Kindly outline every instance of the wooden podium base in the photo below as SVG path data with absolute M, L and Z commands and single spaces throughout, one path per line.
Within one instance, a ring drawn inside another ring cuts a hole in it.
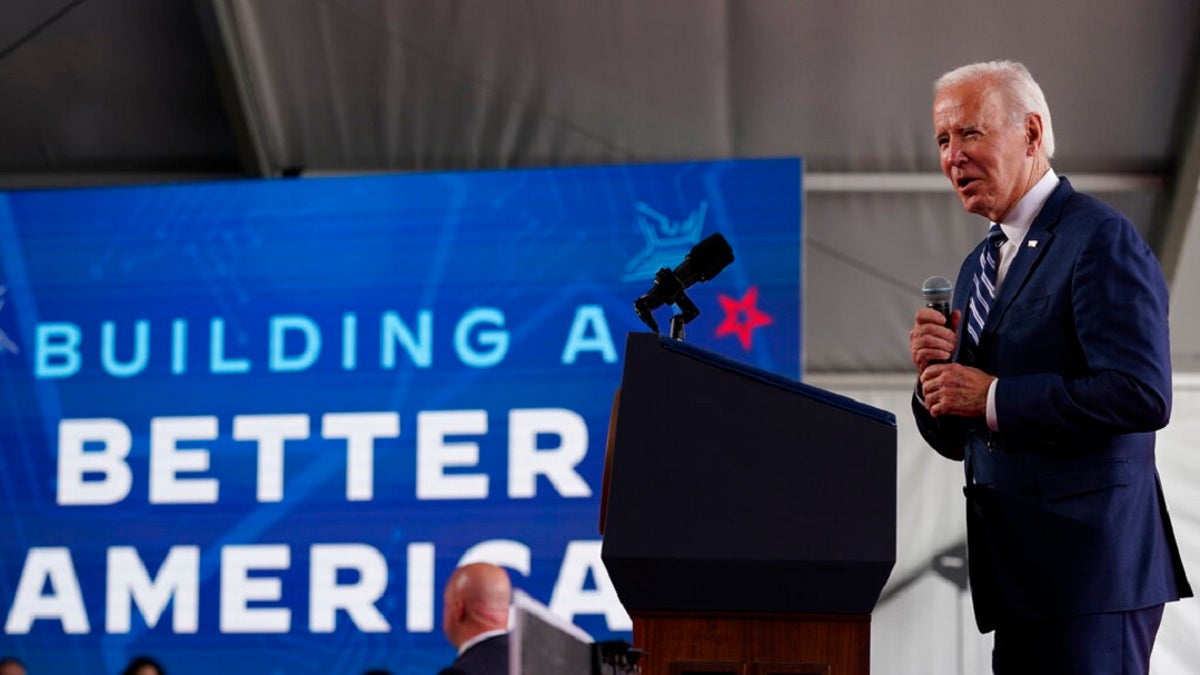
M 705 612 L 633 612 L 633 646 L 646 652 L 639 662 L 644 675 L 869 675 L 870 647 L 870 615 L 709 613 Z

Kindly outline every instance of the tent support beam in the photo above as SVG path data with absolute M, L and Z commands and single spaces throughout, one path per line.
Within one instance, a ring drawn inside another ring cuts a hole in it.
M 280 174 L 270 156 L 267 126 L 256 104 L 258 99 L 241 51 L 239 37 L 236 27 L 236 13 L 231 4 L 222 0 L 192 0 L 194 5 L 210 55 L 225 111 L 233 132 L 243 173 L 246 177 L 272 177 Z
M 1190 227 L 1200 227 L 1200 209 L 1197 202 L 1200 197 L 1200 50 L 1192 64 L 1192 75 L 1188 79 L 1175 132 L 1172 137 L 1172 146 L 1179 149 L 1179 155 L 1173 176 L 1151 227 L 1149 241 L 1159 259 L 1168 282 L 1172 287 L 1178 269 L 1185 236 Z

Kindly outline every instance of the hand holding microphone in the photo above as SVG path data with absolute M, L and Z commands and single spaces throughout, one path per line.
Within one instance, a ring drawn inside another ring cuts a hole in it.
M 961 311 L 951 311 L 952 283 L 944 277 L 936 276 L 926 279 L 922 287 L 922 294 L 926 305 L 917 312 L 912 330 L 910 332 L 910 353 L 914 365 L 920 373 L 929 365 L 937 363 L 948 363 L 957 345 L 957 331 L 961 317 Z

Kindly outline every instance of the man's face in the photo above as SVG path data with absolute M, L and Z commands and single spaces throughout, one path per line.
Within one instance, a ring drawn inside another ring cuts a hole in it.
M 1000 222 L 1039 176 L 1030 176 L 1035 166 L 1034 158 L 1038 148 L 1032 144 L 1026 130 L 1027 125 L 1013 123 L 1004 106 L 1002 95 L 986 80 L 976 80 L 945 88 L 934 98 L 933 113 L 935 136 L 939 150 L 941 170 L 949 178 L 966 211 Z

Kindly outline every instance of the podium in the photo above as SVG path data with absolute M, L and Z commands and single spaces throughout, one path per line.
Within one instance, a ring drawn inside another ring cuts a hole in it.
M 645 675 L 767 675 L 780 674 L 869 675 L 870 615 L 895 562 L 896 504 L 896 428 L 893 414 L 648 332 L 628 336 L 622 382 L 614 407 L 602 502 L 602 559 L 623 604 L 633 619 L 634 646 L 647 651 L 641 662 Z

